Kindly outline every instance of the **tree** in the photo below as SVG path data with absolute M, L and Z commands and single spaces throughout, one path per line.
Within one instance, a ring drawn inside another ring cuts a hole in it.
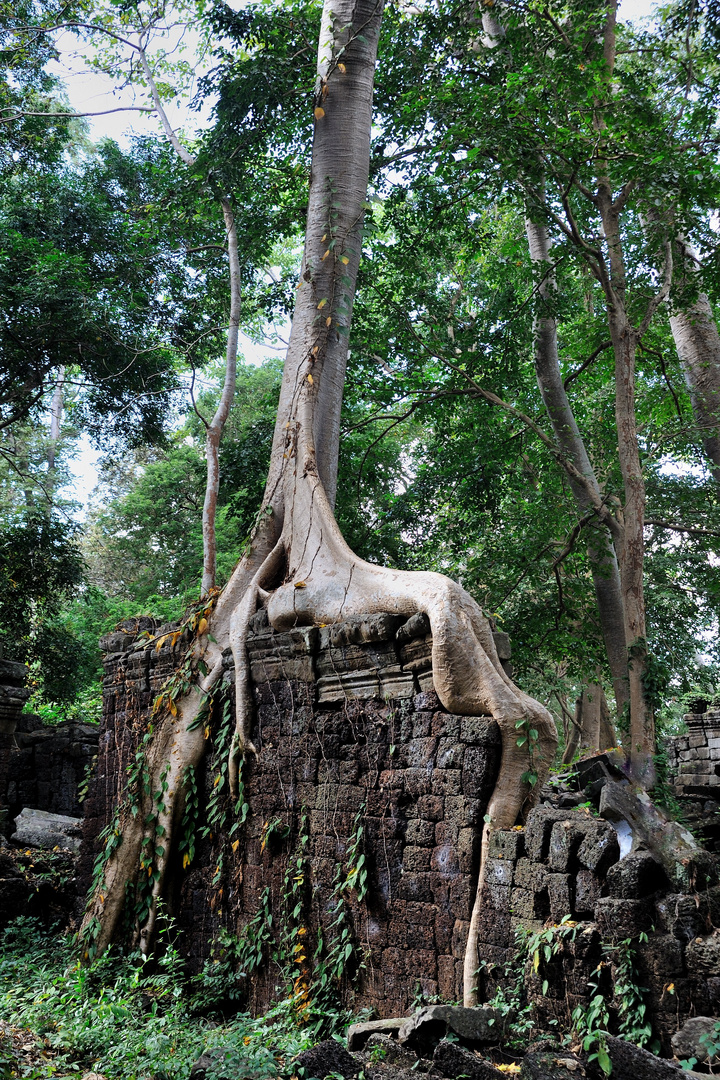
M 126 882 L 136 883 L 144 843 L 159 853 L 150 868 L 153 895 L 143 907 L 139 942 L 147 950 L 152 939 L 158 899 L 164 889 L 169 853 L 182 811 L 184 770 L 203 756 L 203 727 L 192 722 L 222 671 L 222 651 L 230 645 L 236 665 L 236 729 L 230 764 L 233 789 L 237 789 L 238 757 L 252 752 L 252 715 L 245 644 L 248 622 L 260 604 L 266 606 L 271 624 L 278 629 L 309 623 L 333 622 L 358 612 L 428 613 L 433 632 L 433 672 L 438 693 L 446 708 L 469 715 L 492 713 L 500 726 L 503 742 L 502 764 L 483 835 L 483 867 L 491 830 L 512 825 L 549 766 L 557 739 L 551 715 L 509 681 L 497 657 L 489 624 L 476 603 L 457 584 L 437 574 L 387 570 L 359 560 L 346 545 L 334 520 L 340 413 L 368 177 L 373 75 L 382 11 L 381 0 L 326 0 L 321 25 L 314 107 L 313 158 L 301 279 L 284 373 L 268 478 L 260 520 L 247 551 L 200 631 L 197 661 L 202 657 L 207 675 L 198 671 L 184 696 L 176 701 L 156 729 L 145 759 L 151 793 L 161 777 L 172 797 L 159 816 L 153 836 L 145 836 L 144 811 L 134 818 L 125 810 L 120 847 L 113 848 L 84 922 L 85 938 L 101 949 L 111 940 L 126 897 Z M 477 922 L 480 910 L 479 889 L 468 942 L 465 991 L 468 1004 L 475 1000 Z M 526 738 L 518 738 L 518 727 L 526 727 Z

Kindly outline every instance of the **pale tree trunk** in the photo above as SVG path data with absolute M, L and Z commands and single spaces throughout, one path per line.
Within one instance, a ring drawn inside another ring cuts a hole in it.
M 514 686 L 501 667 L 487 618 L 463 588 L 440 574 L 389 570 L 356 558 L 341 535 L 331 510 L 336 486 L 339 424 L 351 316 L 360 254 L 368 175 L 373 78 L 383 0 L 325 0 L 319 45 L 312 166 L 304 252 L 262 512 L 251 544 L 208 618 L 209 625 L 195 643 L 209 673 L 159 722 L 146 758 L 152 793 L 163 778 L 168 790 L 156 824 L 147 828 L 142 811 L 133 820 L 125 813 L 122 845 L 111 855 L 85 918 L 85 930 L 101 949 L 112 939 L 122 908 L 127 883 L 137 881 L 139 854 L 162 838 L 153 872 L 153 907 L 144 925 L 138 929 L 142 949 L 150 948 L 158 898 L 163 894 L 168 858 L 184 805 L 183 770 L 200 759 L 204 745 L 203 725 L 194 725 L 202 691 L 210 691 L 223 670 L 223 649 L 232 649 L 236 676 L 236 730 L 229 765 L 231 791 L 237 792 L 239 756 L 252 754 L 253 709 L 246 644 L 249 618 L 263 605 L 274 628 L 335 623 L 355 614 L 388 612 L 410 616 L 421 610 L 429 616 L 433 640 L 433 680 L 440 700 L 450 713 L 494 716 L 502 734 L 502 761 L 483 830 L 478 886 L 466 951 L 465 1001 L 476 1001 L 477 942 L 488 841 L 493 829 L 511 827 L 539 789 L 551 763 L 558 742 L 553 719 L 545 709 Z
M 707 294 L 699 293 L 696 300 L 689 306 L 670 315 L 670 324 L 678 354 L 682 364 L 697 426 L 714 480 L 720 484 L 720 334 Z M 697 273 L 697 259 L 685 240 L 679 238 L 677 242 L 685 274 Z
M 587 685 L 576 702 L 574 717 L 571 724 L 563 757 L 563 764 L 570 764 L 578 752 L 581 756 L 614 746 L 614 733 L 610 719 L 610 713 L 602 684 L 598 682 Z
M 568 481 L 580 515 L 586 514 L 603 496 L 578 428 L 562 379 L 558 353 L 556 318 L 550 313 L 537 315 L 534 324 L 534 351 L 537 382 L 558 444 L 565 456 L 585 480 L 584 485 L 574 473 L 568 473 Z M 611 537 L 603 525 L 588 528 L 588 552 L 600 624 L 610 670 L 618 716 L 622 713 L 628 698 L 628 669 L 621 584 L 617 558 Z M 548 234 L 546 226 L 526 220 L 526 227 L 531 261 L 546 272 L 538 287 L 540 302 L 547 304 L 556 288 L 551 266 Z
M 210 424 L 206 424 L 206 449 L 207 477 L 202 519 L 203 541 L 203 571 L 201 593 L 205 597 L 216 585 L 217 551 L 216 534 L 216 517 L 219 488 L 219 445 L 235 394 L 241 295 L 240 267 L 237 234 L 232 206 L 226 197 L 221 202 L 225 222 L 230 271 L 230 310 L 226 351 L 225 380 L 219 404 Z
M 209 423 L 201 416 L 205 428 L 206 484 L 202 518 L 203 552 L 203 569 L 200 596 L 207 597 L 216 586 L 217 560 L 216 519 L 220 479 L 219 466 L 219 446 L 235 394 L 240 313 L 241 309 L 241 271 L 236 224 L 231 202 L 227 196 L 221 195 L 219 201 L 223 215 L 229 264 L 230 306 L 227 337 L 224 385 L 216 412 Z M 154 106 L 166 135 L 177 154 L 184 163 L 191 166 L 195 164 L 196 159 L 179 140 L 168 119 L 144 49 L 139 41 L 136 48 Z
M 60 436 L 64 403 L 65 369 L 62 365 L 59 369 L 50 405 L 50 428 L 47 454 L 48 470 L 52 477 L 54 472 L 57 447 Z

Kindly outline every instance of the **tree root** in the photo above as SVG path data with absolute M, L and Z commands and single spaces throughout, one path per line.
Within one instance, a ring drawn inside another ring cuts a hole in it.
M 485 819 L 479 874 L 466 951 L 464 977 L 466 1005 L 477 1001 L 478 936 L 489 838 L 493 830 L 512 827 L 545 778 L 557 745 L 556 725 L 548 711 L 514 685 L 500 665 L 489 624 L 476 602 L 456 583 L 438 573 L 408 572 L 378 567 L 357 558 L 344 541 L 313 465 L 312 454 L 307 454 L 301 472 L 298 464 L 285 474 L 284 504 L 292 507 L 280 531 L 280 515 L 267 518 L 210 618 L 214 643 L 206 636 L 200 649 L 211 670 L 177 706 L 177 715 L 164 717 L 148 755 L 148 771 L 152 780 L 139 820 L 125 814 L 122 844 L 107 862 L 103 884 L 96 891 L 85 923 L 94 916 L 100 920 L 99 951 L 112 940 L 124 902 L 126 881 L 137 882 L 143 843 L 154 848 L 152 893 L 147 917 L 135 933 L 143 951 L 150 950 L 170 852 L 184 807 L 183 774 L 189 765 L 197 765 L 205 752 L 205 736 L 196 720 L 205 695 L 221 675 L 223 649 L 231 648 L 235 663 L 236 723 L 228 763 L 232 797 L 237 798 L 239 758 L 256 752 L 252 741 L 253 703 L 246 643 L 249 623 L 259 606 L 266 606 L 270 624 L 280 632 L 301 625 L 333 624 L 354 615 L 388 612 L 409 617 L 423 611 L 430 621 L 433 641 L 432 659 L 434 686 L 445 709 L 458 715 L 493 715 L 501 730 L 502 744 L 501 768 Z

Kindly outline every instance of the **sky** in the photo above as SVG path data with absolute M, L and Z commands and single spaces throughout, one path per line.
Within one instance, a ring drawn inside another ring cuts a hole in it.
M 106 112 L 104 111 L 147 104 L 131 87 L 118 90 L 110 77 L 89 71 L 78 53 L 78 40 L 69 31 L 56 40 L 60 59 L 51 68 L 64 82 L 72 108 L 80 113 L 105 113 L 88 117 L 91 139 L 109 137 L 126 147 L 133 134 L 159 133 L 159 124 L 154 114 L 126 111 Z M 78 453 L 71 465 L 73 480 L 69 494 L 81 504 L 80 517 L 85 516 L 89 498 L 98 481 L 97 465 L 100 455 L 84 436 L 80 441 Z M 188 97 L 178 104 L 168 103 L 165 110 L 174 129 L 192 134 L 197 129 L 210 123 L 213 102 L 208 102 L 200 113 L 188 107 Z M 623 21 L 636 21 L 649 16 L 655 4 L 653 0 L 621 0 L 619 16 Z M 247 362 L 259 364 L 269 355 L 276 355 L 276 350 L 265 349 L 241 334 L 240 348 Z M 230 6 L 237 9 L 243 0 L 231 0 Z

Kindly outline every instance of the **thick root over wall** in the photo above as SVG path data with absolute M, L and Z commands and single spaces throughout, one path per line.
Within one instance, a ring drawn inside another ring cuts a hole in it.
M 540 704 L 517 688 L 504 672 L 497 656 L 490 626 L 478 605 L 461 587 L 441 574 L 399 571 L 376 566 L 358 559 L 346 544 L 338 528 L 310 454 L 306 456 L 300 475 L 293 469 L 290 500 L 293 510 L 279 529 L 278 514 L 265 515 L 250 552 L 241 563 L 195 649 L 208 671 L 159 723 L 147 752 L 145 788 L 138 813 L 126 806 L 121 824 L 122 842 L 110 855 L 86 916 L 85 925 L 94 927 L 96 949 L 101 950 L 114 938 L 125 900 L 127 883 L 135 885 L 144 873 L 152 880 L 151 905 L 142 925 L 136 927 L 137 940 L 145 952 L 151 947 L 159 897 L 163 895 L 167 864 L 184 808 L 184 774 L 202 760 L 205 744 L 203 725 L 195 723 L 206 696 L 222 673 L 222 650 L 231 646 L 236 671 L 236 725 L 230 762 L 231 791 L 236 795 L 239 759 L 255 752 L 252 741 L 253 709 L 246 644 L 249 619 L 264 605 L 272 627 L 282 632 L 298 625 L 332 624 L 357 614 L 386 612 L 409 616 L 422 611 L 429 617 L 433 640 L 433 679 L 438 696 L 446 710 L 459 715 L 493 715 L 502 733 L 502 761 L 483 830 L 480 869 L 466 952 L 464 979 L 466 1005 L 476 1002 L 477 939 L 488 841 L 492 830 L 513 826 L 546 776 L 558 741 L 553 718 Z

